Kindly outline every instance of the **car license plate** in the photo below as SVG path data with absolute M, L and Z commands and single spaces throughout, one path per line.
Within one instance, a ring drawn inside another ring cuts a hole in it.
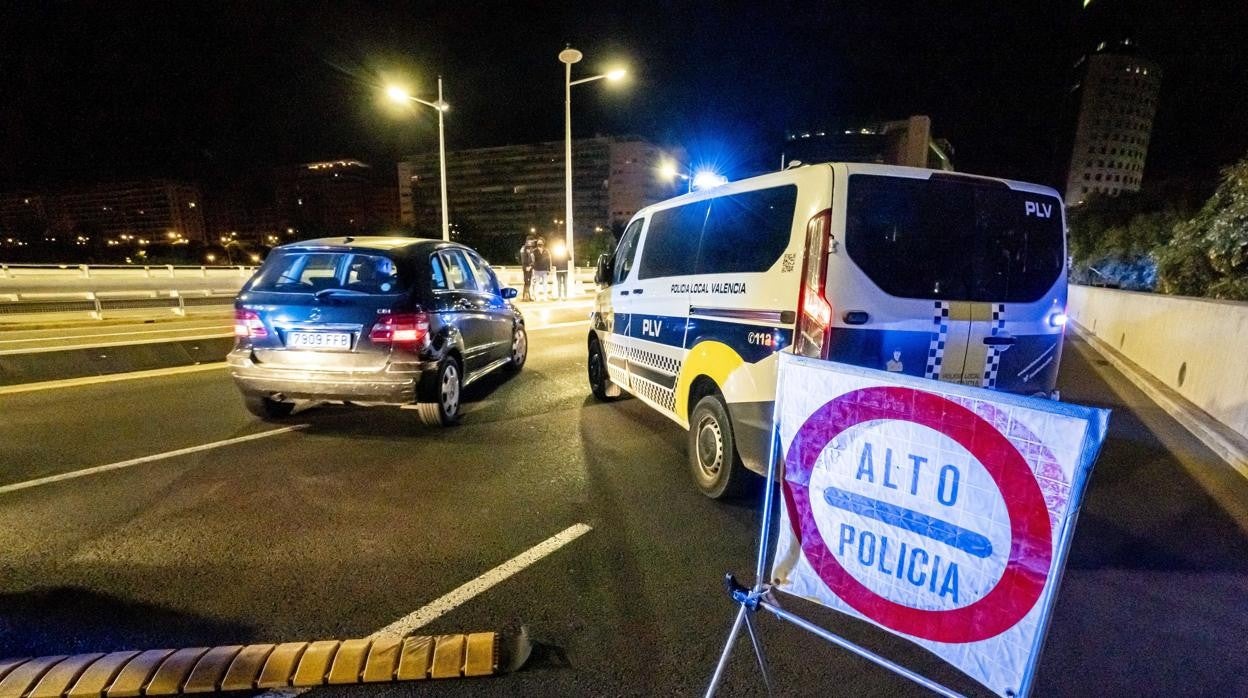
M 297 332 L 288 332 L 286 344 L 290 348 L 323 349 L 350 349 L 350 334 L 338 332 Z

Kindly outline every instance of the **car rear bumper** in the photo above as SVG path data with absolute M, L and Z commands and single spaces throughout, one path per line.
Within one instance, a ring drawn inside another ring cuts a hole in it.
M 240 390 L 247 394 L 296 399 L 360 402 L 403 405 L 416 402 L 418 386 L 426 372 L 436 372 L 436 363 L 418 362 L 388 365 L 386 369 L 378 371 L 341 371 L 307 370 L 287 367 L 275 368 L 256 363 L 249 351 L 234 351 L 227 358 L 230 374 Z

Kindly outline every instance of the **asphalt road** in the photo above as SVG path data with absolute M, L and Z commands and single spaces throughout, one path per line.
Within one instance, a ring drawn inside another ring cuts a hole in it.
M 420 629 L 427 633 L 487 630 L 525 622 L 541 645 L 524 671 L 500 678 L 317 691 L 317 695 L 660 695 L 700 693 L 710 675 L 733 614 L 719 581 L 728 569 L 750 576 L 759 516 L 757 503 L 716 504 L 695 493 L 685 469 L 683 432 L 635 400 L 598 405 L 585 387 L 584 327 L 563 325 L 576 313 L 548 312 L 531 334 L 530 362 L 519 376 L 489 378 L 468 390 L 469 410 L 460 426 L 446 430 L 425 429 L 412 411 L 322 408 L 296 414 L 289 422 L 306 428 L 16 491 L 2 486 L 272 430 L 246 413 L 223 370 L 0 396 L 0 656 L 365 636 L 576 523 L 593 530 Z M 1248 522 L 1227 513 L 1248 500 L 1248 485 L 1111 369 L 1097 363 L 1069 341 L 1060 382 L 1066 400 L 1113 407 L 1110 437 L 1092 480 L 1040 670 L 1036 695 L 1248 695 Z M 795 629 L 763 616 L 760 621 L 778 695 L 919 696 L 924 691 Z M 906 642 L 798 602 L 788 603 L 811 617 L 964 692 L 982 694 L 975 684 Z M 727 677 L 724 695 L 763 695 L 747 646 L 740 645 Z

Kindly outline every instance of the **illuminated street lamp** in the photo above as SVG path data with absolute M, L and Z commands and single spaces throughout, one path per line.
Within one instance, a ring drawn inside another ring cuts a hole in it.
M 393 101 L 400 104 L 417 103 L 435 109 L 438 113 L 438 125 L 441 195 L 441 215 L 442 235 L 443 241 L 450 241 L 449 215 L 447 201 L 447 186 L 446 163 L 444 132 L 444 115 L 450 106 L 443 100 L 442 78 L 438 77 L 438 98 L 436 102 L 430 102 L 414 97 L 405 88 L 395 85 L 386 87 L 386 94 Z
M 571 87 L 603 79 L 610 81 L 618 81 L 626 75 L 625 69 L 614 69 L 606 73 L 575 80 L 571 76 L 572 65 L 582 60 L 584 54 L 569 46 L 558 54 L 558 59 L 565 64 L 565 193 L 566 203 L 565 220 L 566 224 L 565 233 L 569 272 L 575 270 L 574 257 L 574 238 L 572 184 L 572 162 L 571 109 L 570 105 Z M 574 275 L 571 283 L 575 283 Z

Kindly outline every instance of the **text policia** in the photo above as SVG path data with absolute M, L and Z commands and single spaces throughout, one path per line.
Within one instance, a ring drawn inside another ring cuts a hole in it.
M 842 520 L 837 533 L 837 559 L 910 583 L 955 604 L 960 603 L 959 564 L 927 549 L 893 539 L 884 534 L 859 529 Z M 915 454 L 895 454 L 892 448 L 886 448 L 879 454 L 870 442 L 863 442 L 855 479 L 860 482 L 933 500 L 943 507 L 952 508 L 957 502 L 962 475 L 958 467 L 948 463 L 938 466 L 935 479 L 920 477 L 926 468 L 936 468 L 927 457 Z M 986 537 L 913 510 L 889 504 L 830 486 L 824 493 L 826 503 L 834 507 L 863 514 L 869 512 L 869 518 L 886 521 L 941 542 L 952 545 L 975 557 L 986 558 L 992 554 L 992 544 Z

